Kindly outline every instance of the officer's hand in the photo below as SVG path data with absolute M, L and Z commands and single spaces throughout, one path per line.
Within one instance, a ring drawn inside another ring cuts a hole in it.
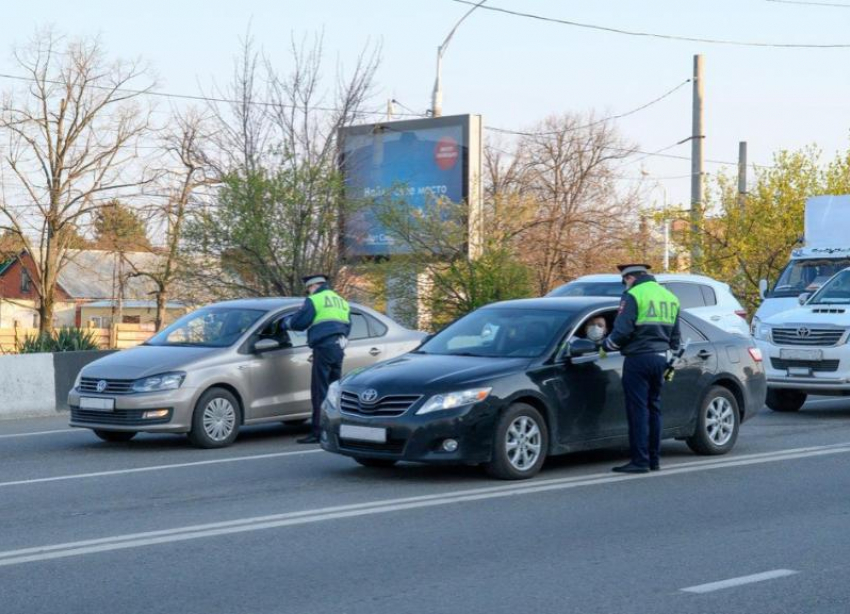
M 608 355 L 603 346 L 600 346 L 598 353 L 600 359 L 608 358 L 607 357 Z

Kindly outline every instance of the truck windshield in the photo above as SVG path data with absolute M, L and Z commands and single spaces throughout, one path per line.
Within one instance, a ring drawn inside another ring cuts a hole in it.
M 850 258 L 842 258 L 838 259 L 817 259 L 791 260 L 781 274 L 776 284 L 767 297 L 795 297 L 804 292 L 814 292 L 837 272 L 850 266 Z
M 810 300 L 807 304 L 850 304 L 850 268 L 835 276 L 818 291 Z

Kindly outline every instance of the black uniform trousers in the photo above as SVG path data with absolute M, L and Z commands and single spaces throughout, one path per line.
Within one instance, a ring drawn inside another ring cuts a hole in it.
M 344 351 L 340 344 L 341 336 L 333 336 L 322 340 L 312 348 L 313 352 L 311 386 L 312 418 L 312 432 L 318 438 L 320 433 L 321 407 L 326 397 L 330 384 L 341 379 L 344 356 Z
M 658 353 L 643 353 L 624 357 L 623 380 L 628 421 L 631 462 L 635 465 L 642 467 L 655 466 L 659 465 L 662 423 L 661 406 L 661 393 L 664 373 L 667 365 L 666 356 Z

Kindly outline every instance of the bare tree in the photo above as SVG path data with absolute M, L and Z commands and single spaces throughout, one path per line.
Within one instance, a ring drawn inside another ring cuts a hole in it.
M 520 140 L 506 161 L 499 151 L 489 151 L 485 157 L 489 206 L 494 209 L 494 216 L 510 226 L 504 230 L 514 236 L 517 255 L 533 269 L 538 293 L 546 293 L 557 283 L 585 273 L 608 267 L 626 251 L 629 236 L 637 226 L 638 190 L 624 191 L 618 187 L 619 168 L 634 149 L 622 141 L 613 125 L 574 115 L 548 118 Z
M 20 238 L 35 264 L 34 282 L 39 298 L 40 330 L 50 330 L 53 324 L 54 296 L 58 277 L 66 261 L 67 250 L 83 225 L 89 222 L 98 207 L 149 180 L 135 163 L 138 159 L 136 145 L 139 138 L 149 129 L 150 117 L 136 100 L 142 92 L 130 88 L 140 79 L 147 76 L 147 71 L 137 62 L 110 62 L 98 40 L 66 41 L 47 30 L 38 34 L 27 47 L 15 50 L 14 59 L 29 86 L 5 94 L 0 109 L 0 134 L 8 142 L 3 161 L 11 172 L 4 186 L 0 202 L 0 227 Z

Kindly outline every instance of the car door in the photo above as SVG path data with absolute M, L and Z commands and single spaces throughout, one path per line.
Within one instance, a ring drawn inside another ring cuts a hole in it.
M 613 352 L 602 358 L 594 357 L 574 359 L 563 366 L 562 382 L 565 397 L 559 408 L 559 438 L 564 443 L 576 443 L 625 435 L 628 431 L 625 407 L 625 398 L 622 384 L 623 356 L 618 352 Z
M 376 335 L 380 331 L 370 326 L 367 316 L 353 308 L 350 315 L 351 323 L 351 330 L 348 340 L 343 367 L 344 373 L 354 369 L 368 366 L 382 359 L 386 348 L 383 338 Z
M 282 342 L 282 348 L 253 355 L 252 360 L 247 364 L 250 374 L 252 401 L 246 412 L 246 421 L 279 417 L 283 418 L 301 414 L 309 415 L 311 411 L 310 390 L 312 353 L 308 346 L 306 333 L 298 331 L 283 331 L 280 327 L 280 322 L 284 316 L 290 314 L 292 310 L 275 316 L 259 333 L 259 338 L 273 338 Z
M 701 400 L 701 392 L 707 375 L 716 371 L 718 359 L 715 346 L 700 332 L 684 318 L 680 316 L 680 328 L 682 344 L 688 343 L 683 355 L 677 362 L 673 380 L 665 384 L 662 391 L 662 411 L 664 428 L 674 428 L 688 425 L 695 417 L 695 409 Z

